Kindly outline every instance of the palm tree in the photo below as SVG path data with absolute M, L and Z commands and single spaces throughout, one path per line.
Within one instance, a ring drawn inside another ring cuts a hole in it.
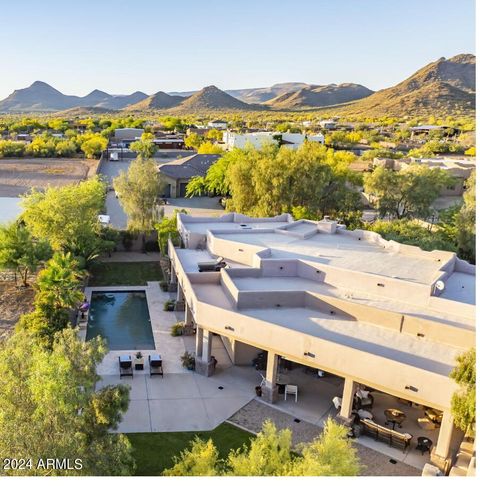
M 82 301 L 83 295 L 80 289 L 81 282 L 85 273 L 78 269 L 78 261 L 69 253 L 64 254 L 59 252 L 54 254 L 53 258 L 47 262 L 45 269 L 40 272 L 37 279 L 38 292 L 37 297 L 39 303 L 45 303 L 50 305 L 55 309 L 71 309 L 75 307 Z

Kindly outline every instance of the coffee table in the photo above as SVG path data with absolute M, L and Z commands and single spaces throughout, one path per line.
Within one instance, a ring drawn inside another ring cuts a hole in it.
M 386 409 L 384 412 L 386 419 L 386 425 L 392 424 L 392 429 L 395 430 L 395 426 L 398 425 L 398 428 L 401 428 L 401 425 L 403 421 L 404 421 L 406 417 L 405 413 L 400 410 L 391 408 L 390 409 Z

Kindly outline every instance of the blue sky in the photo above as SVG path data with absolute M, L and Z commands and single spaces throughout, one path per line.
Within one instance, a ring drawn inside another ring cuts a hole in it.
M 3 67 L 0 85 L 0 98 L 37 80 L 45 81 L 67 94 L 84 95 L 96 88 L 112 93 L 127 93 L 140 89 L 150 94 L 157 91 L 191 90 L 214 84 L 223 89 L 269 86 L 277 82 L 300 81 L 317 84 L 348 82 L 361 83 L 372 89 L 380 89 L 397 83 L 430 61 L 464 52 L 475 52 L 474 0 L 258 0 L 144 1 L 104 0 L 93 1 L 25 0 L 20 3 L 5 0 L 1 2 L 0 53 Z

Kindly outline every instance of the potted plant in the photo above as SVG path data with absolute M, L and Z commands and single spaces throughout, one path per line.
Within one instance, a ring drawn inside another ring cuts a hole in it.
M 143 370 L 144 368 L 144 358 L 141 352 L 140 351 L 136 353 L 134 363 L 136 371 L 137 370 Z
M 194 370 L 195 368 L 195 356 L 187 351 L 180 357 L 182 364 L 182 366 L 188 369 L 189 370 Z
M 173 300 L 167 300 L 164 304 L 164 311 L 174 311 L 175 305 L 175 301 Z
M 171 328 L 171 336 L 179 336 L 183 335 L 184 331 L 185 323 L 182 321 L 178 321 L 178 322 L 174 324 Z
M 160 287 L 162 291 L 167 292 L 168 292 L 168 282 L 166 281 L 161 281 L 160 283 Z

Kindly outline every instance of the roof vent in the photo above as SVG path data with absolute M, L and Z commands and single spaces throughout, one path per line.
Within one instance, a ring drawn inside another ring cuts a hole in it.
M 438 280 L 435 284 L 435 288 L 440 294 L 445 288 L 445 284 L 442 280 Z

